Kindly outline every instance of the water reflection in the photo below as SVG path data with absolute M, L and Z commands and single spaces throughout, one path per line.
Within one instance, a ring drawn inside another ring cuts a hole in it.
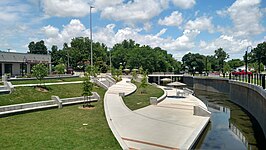
M 207 128 L 201 139 L 199 141 L 195 148 L 198 149 L 230 149 L 234 150 L 241 149 L 266 149 L 265 143 L 265 139 L 262 131 L 258 124 L 252 116 L 251 116 L 244 110 L 240 107 L 229 101 L 228 95 L 208 92 L 204 91 L 195 91 L 196 96 L 202 100 L 206 104 L 208 108 L 212 113 L 210 125 Z

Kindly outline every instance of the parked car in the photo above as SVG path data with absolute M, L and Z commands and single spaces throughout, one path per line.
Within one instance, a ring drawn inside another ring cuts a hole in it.
M 241 71 L 236 72 L 238 71 L 236 71 L 232 72 L 232 75 L 243 75 L 250 74 L 251 76 L 252 72 L 247 71 L 249 72 L 247 72 L 243 70 Z

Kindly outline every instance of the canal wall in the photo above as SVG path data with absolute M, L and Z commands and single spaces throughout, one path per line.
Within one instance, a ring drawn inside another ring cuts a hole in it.
M 183 78 L 183 82 L 189 86 L 193 87 L 196 90 L 203 90 L 207 91 L 214 92 L 229 94 L 230 98 L 230 100 L 236 104 L 237 104 L 249 112 L 252 116 L 256 118 L 256 119 L 260 125 L 264 133 L 264 137 L 266 134 L 266 90 L 259 86 L 242 82 L 230 80 L 229 79 L 217 78 L 213 78 L 184 76 Z M 190 85 L 192 84 L 193 86 Z

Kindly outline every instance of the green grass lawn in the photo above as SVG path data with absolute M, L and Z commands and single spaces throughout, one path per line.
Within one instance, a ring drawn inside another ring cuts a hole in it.
M 54 79 L 46 79 L 41 82 L 49 83 L 64 82 L 80 81 L 83 81 L 83 78 L 77 77 L 72 77 L 74 78 L 70 78 Z M 20 81 L 12 81 L 10 82 L 14 85 L 23 84 L 39 84 L 39 81 L 37 80 L 24 80 Z
M 164 92 L 163 91 L 163 90 L 154 86 L 150 85 L 149 85 L 145 88 L 146 92 L 145 94 L 144 94 L 140 92 L 144 89 L 140 89 L 138 88 L 135 93 L 134 93 L 129 96 L 123 98 L 126 105 L 129 109 L 134 110 L 142 108 L 147 106 L 150 105 L 150 97 L 156 97 L 158 98 L 162 96 Z M 138 87 L 140 84 L 141 83 L 135 82 L 134 84 Z
M 92 104 L 96 107 L 91 110 L 82 110 L 78 108 L 81 105 L 66 106 L 61 109 L 53 109 L 40 111 L 0 118 L 0 144 L 1 149 L 25 149 L 29 150 L 34 149 L 44 149 L 42 150 L 51 149 L 101 149 L 99 150 L 107 149 L 120 149 L 119 145 L 108 126 L 105 118 L 103 104 L 103 98 L 105 90 L 98 88 L 93 90 L 98 92 L 101 97 L 100 101 Z M 82 89 L 80 84 L 75 84 L 75 87 L 71 88 L 72 91 L 62 92 L 60 93 L 71 95 L 69 92 L 71 92 L 73 96 L 78 90 L 75 88 Z M 75 95 L 79 95 L 80 92 Z M 85 126 L 82 124 L 88 124 Z
M 33 102 L 45 100 L 50 100 L 52 95 L 58 96 L 61 98 L 75 97 L 82 96 L 82 84 L 66 84 L 64 85 L 55 85 L 45 86 L 50 89 L 49 90 L 48 92 L 44 92 L 38 91 L 34 88 L 36 87 L 16 87 L 12 93 L 10 94 L 4 94 L 0 95 L 0 106 L 7 105 L 23 103 Z

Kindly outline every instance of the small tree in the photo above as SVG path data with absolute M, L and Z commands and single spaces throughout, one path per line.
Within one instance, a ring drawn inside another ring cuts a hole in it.
M 97 77 L 97 76 L 99 73 L 99 68 L 95 66 L 88 65 L 86 68 L 86 71 L 90 76 Z
M 43 78 L 48 75 L 48 69 L 46 65 L 44 64 L 38 64 L 34 66 L 33 67 L 32 69 L 33 73 L 32 71 L 33 76 L 37 78 L 37 80 L 39 80 L 40 85 L 41 85 Z
M 60 74 L 64 74 L 66 66 L 65 68 L 65 65 L 62 63 L 61 63 L 55 66 L 56 73 L 57 72 L 59 75 L 60 78 Z
M 146 93 L 146 88 L 148 84 L 147 81 L 147 74 L 148 73 L 144 72 L 143 77 L 141 81 L 141 84 L 139 85 L 140 89 L 141 87 L 142 89 L 141 93 Z
M 135 69 L 134 68 L 132 74 L 133 80 L 136 80 L 137 78 L 137 73 Z
M 139 74 L 143 74 L 144 72 L 143 73 L 143 68 L 142 65 L 139 69 Z
M 83 107 L 90 106 L 91 106 L 90 103 L 89 95 L 90 96 L 92 95 L 92 91 L 91 93 L 93 86 L 93 85 L 90 81 L 90 77 L 88 73 L 85 73 L 85 76 L 83 82 L 83 91 L 82 95 L 84 96 L 84 103 Z

